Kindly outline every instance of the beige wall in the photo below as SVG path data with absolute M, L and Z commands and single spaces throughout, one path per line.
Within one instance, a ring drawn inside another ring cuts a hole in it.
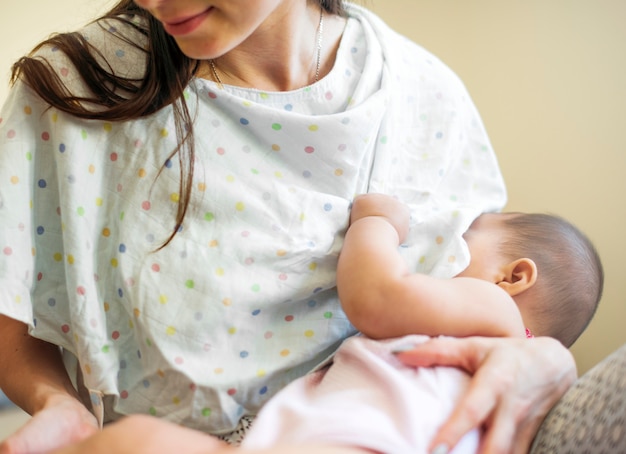
M 579 224 L 595 242 L 604 260 L 606 273 L 605 294 L 595 320 L 572 349 L 582 373 L 626 340 L 626 279 L 619 277 L 619 262 L 626 253 L 625 215 L 626 179 L 626 138 L 624 123 L 626 119 L 626 26 L 626 3 L 622 0 L 529 0 L 523 1 L 475 0 L 363 0 L 365 4 L 377 12 L 395 28 L 432 51 L 451 66 L 466 83 L 482 115 L 500 160 L 509 188 L 509 210 L 557 212 Z M 0 40 L 3 44 L 0 56 L 0 100 L 6 96 L 6 82 L 11 62 L 47 34 L 57 29 L 68 29 L 84 22 L 96 5 L 101 10 L 113 1 L 75 0 L 25 0 L 0 4 Z

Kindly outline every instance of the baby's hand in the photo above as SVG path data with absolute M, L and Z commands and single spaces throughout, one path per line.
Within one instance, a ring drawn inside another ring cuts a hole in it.
M 79 442 L 54 451 L 49 454 L 78 454 L 105 453 L 128 454 L 154 454 L 178 452 L 186 454 L 212 453 L 217 454 L 233 453 L 236 449 L 207 434 L 150 416 L 142 415 L 131 415 L 106 426 L 103 430 L 90 437 Z
M 354 200 L 352 207 L 350 220 L 351 224 L 362 218 L 372 216 L 384 217 L 397 231 L 401 242 L 402 242 L 408 233 L 410 214 L 408 207 L 393 197 L 383 194 L 371 193 L 357 196 Z

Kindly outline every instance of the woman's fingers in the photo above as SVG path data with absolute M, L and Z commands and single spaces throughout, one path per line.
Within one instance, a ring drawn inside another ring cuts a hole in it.
M 477 428 L 486 427 L 501 404 L 500 399 L 500 391 L 506 388 L 510 388 L 506 380 L 501 380 L 487 370 L 478 369 L 467 389 L 463 394 L 449 418 L 440 428 L 431 443 L 431 448 L 444 445 L 452 449 L 467 432 Z M 498 441 L 497 439 L 489 443 L 495 446 Z M 484 451 L 497 453 L 507 451 Z
M 483 426 L 484 430 L 479 451 L 481 453 L 521 453 L 527 454 L 529 444 L 525 441 L 528 430 L 521 430 L 518 420 L 514 415 L 523 413 L 519 409 L 515 408 L 514 404 L 503 402 L 500 406 L 495 408 L 494 411 Z M 532 433 L 529 438 L 532 440 Z

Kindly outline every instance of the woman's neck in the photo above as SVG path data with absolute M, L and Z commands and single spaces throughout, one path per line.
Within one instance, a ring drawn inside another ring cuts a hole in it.
M 345 23 L 345 19 L 322 11 L 317 3 L 285 2 L 289 7 L 278 9 L 247 39 L 231 51 L 213 60 L 212 65 L 208 62 L 202 67 L 201 76 L 221 84 L 232 85 L 268 91 L 289 91 L 310 85 L 329 72 L 333 65 Z

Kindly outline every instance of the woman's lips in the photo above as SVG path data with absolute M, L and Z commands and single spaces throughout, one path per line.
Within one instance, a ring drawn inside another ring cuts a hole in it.
M 163 21 L 164 28 L 167 33 L 173 36 L 180 36 L 188 34 L 194 31 L 209 14 L 213 10 L 210 8 L 196 15 L 180 19 L 176 19 L 169 22 Z

